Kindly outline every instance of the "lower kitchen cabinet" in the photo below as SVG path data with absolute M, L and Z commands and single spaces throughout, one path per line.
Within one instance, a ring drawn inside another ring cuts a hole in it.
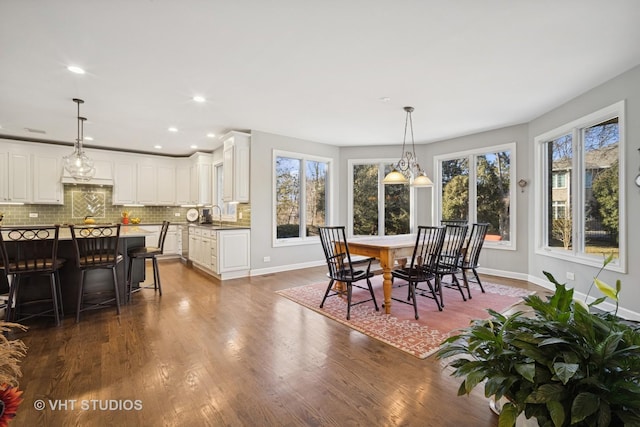
M 250 268 L 250 229 L 215 229 L 205 226 L 189 226 L 189 259 L 195 267 L 222 280 L 226 279 L 249 276 Z

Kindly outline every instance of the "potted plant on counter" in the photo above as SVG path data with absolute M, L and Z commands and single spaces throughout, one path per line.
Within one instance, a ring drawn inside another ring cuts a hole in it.
M 551 274 L 545 272 L 546 277 L 555 285 L 555 293 L 544 300 L 535 294 L 525 298 L 525 305 L 531 310 L 527 313 L 521 311 L 506 316 L 489 309 L 491 318 L 487 320 L 476 320 L 468 327 L 444 341 L 437 354 L 437 358 L 450 358 L 447 365 L 454 368 L 452 375 L 463 379 L 457 395 L 467 394 L 480 383 L 484 382 L 485 395 L 499 400 L 506 397 L 506 403 L 501 407 L 499 427 L 514 426 L 519 415 L 523 413 L 527 419 L 536 418 L 539 426 L 548 427 L 575 426 L 640 426 L 640 333 L 637 326 L 616 316 L 621 285 L 619 280 L 614 288 L 595 278 L 594 283 L 604 295 L 589 305 L 573 299 L 573 290 L 557 282 Z M 608 298 L 616 303 L 615 313 L 600 312 L 592 308 Z M 611 261 L 611 256 L 605 260 L 603 267 Z

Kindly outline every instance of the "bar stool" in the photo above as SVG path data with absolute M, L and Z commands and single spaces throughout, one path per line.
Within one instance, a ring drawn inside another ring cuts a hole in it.
M 77 267 L 81 270 L 81 282 L 79 287 L 76 311 L 76 322 L 79 322 L 81 311 L 103 307 L 110 304 L 115 300 L 117 314 L 120 315 L 120 303 L 119 288 L 116 267 L 123 260 L 123 256 L 118 252 L 120 229 L 120 224 L 114 225 L 97 225 L 79 226 L 69 225 L 76 254 Z M 102 290 L 85 294 L 85 287 L 86 275 L 89 270 L 111 269 L 113 278 L 113 289 L 114 297 L 87 303 L 87 307 L 83 307 L 84 299 L 93 295 L 102 296 Z
M 65 260 L 57 257 L 59 230 L 59 225 L 47 226 L 5 227 L 0 228 L 0 257 L 2 264 L 1 270 L 5 277 L 4 282 L 9 283 L 9 295 L 5 310 L 5 320 L 10 321 L 22 321 L 37 316 L 42 316 L 52 314 L 55 319 L 56 325 L 60 325 L 60 318 L 64 313 L 60 285 L 59 270 L 63 265 Z M 27 313 L 21 317 L 17 318 L 19 299 L 21 288 L 27 285 L 32 288 L 39 285 L 35 277 L 44 275 L 49 276 L 50 298 L 41 298 L 38 294 L 38 299 L 26 302 L 20 305 L 41 305 L 51 300 L 52 308 L 36 313 Z M 29 279 L 26 285 L 22 283 L 24 278 Z
M 143 269 L 145 268 L 144 264 L 148 258 L 152 260 L 154 280 L 153 287 L 154 291 L 158 290 L 160 296 L 162 296 L 161 284 L 157 258 L 157 256 L 163 254 L 163 249 L 168 229 L 170 224 L 169 221 L 163 221 L 158 241 L 158 245 L 155 247 L 144 247 L 134 248 L 128 251 L 129 260 L 129 264 L 127 282 L 127 301 L 131 301 L 131 296 L 133 292 L 132 287 L 132 275 L 133 263 L 135 259 L 143 259 Z

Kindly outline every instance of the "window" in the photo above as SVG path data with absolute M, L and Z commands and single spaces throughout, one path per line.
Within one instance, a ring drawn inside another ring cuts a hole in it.
M 435 159 L 439 184 L 435 186 L 434 200 L 438 213 L 438 220 L 466 220 L 471 224 L 475 222 L 489 224 L 486 240 L 491 244 L 515 248 L 515 225 L 512 202 L 515 198 L 515 190 L 511 184 L 515 176 L 515 143 L 460 153 L 453 156 L 440 156 Z
M 565 171 L 553 171 L 552 174 L 552 188 L 556 189 L 557 188 L 566 188 L 566 182 L 567 172 Z
M 597 266 L 601 265 L 603 257 L 612 253 L 615 261 L 610 265 L 613 269 L 624 270 L 622 253 L 624 246 L 623 220 L 624 208 L 620 195 L 624 194 L 620 157 L 623 151 L 622 130 L 624 104 L 620 102 L 540 136 L 535 139 L 537 145 L 536 170 L 543 171 L 537 179 L 540 190 L 536 197 L 539 210 L 536 221 L 537 249 L 539 253 Z M 560 176 L 565 176 L 561 183 Z
M 329 159 L 314 158 L 300 154 L 280 152 L 275 151 L 274 156 L 275 186 L 274 217 L 274 234 L 276 243 L 317 242 L 318 227 L 327 224 L 327 216 L 330 211 L 328 204 L 328 192 L 329 172 L 331 163 Z
M 393 166 L 392 162 L 387 161 L 355 160 L 349 160 L 349 167 L 349 198 L 349 204 L 350 220 L 349 229 L 352 235 L 389 235 L 406 234 L 411 232 L 412 216 L 412 207 L 411 187 L 407 185 L 384 185 L 382 181 L 385 175 L 391 171 Z

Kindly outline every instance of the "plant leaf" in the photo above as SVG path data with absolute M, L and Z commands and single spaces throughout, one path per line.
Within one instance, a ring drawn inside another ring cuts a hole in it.
M 535 374 L 535 363 L 518 363 L 514 365 L 515 370 L 523 377 L 527 380 L 532 383 L 534 382 Z
M 569 380 L 571 380 L 579 369 L 580 365 L 578 364 L 558 362 L 553 364 L 553 368 L 556 376 L 560 379 L 562 383 L 566 385 Z
M 554 426 L 559 427 L 563 425 L 565 418 L 565 413 L 563 405 L 557 401 L 549 401 L 546 405 L 552 420 L 554 424 Z
M 571 411 L 571 424 L 577 424 L 596 412 L 599 408 L 600 404 L 600 400 L 598 396 L 592 393 L 586 392 L 582 392 L 577 395 L 573 401 Z
M 514 427 L 516 419 L 518 415 L 517 409 L 514 405 L 510 403 L 506 403 L 502 408 L 499 419 L 498 427 Z

